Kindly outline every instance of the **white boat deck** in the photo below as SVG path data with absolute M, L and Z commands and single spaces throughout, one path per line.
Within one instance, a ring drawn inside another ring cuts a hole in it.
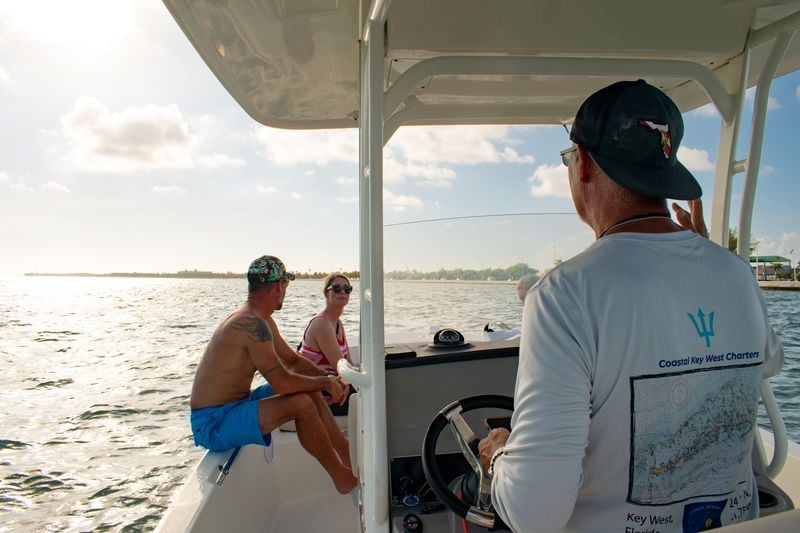
M 244 446 L 231 467 L 230 472 L 221 485 L 215 484 L 222 467 L 232 452 L 207 453 L 198 465 L 195 472 L 178 492 L 169 510 L 157 527 L 156 532 L 187 531 L 217 533 L 224 531 L 247 532 L 296 533 L 309 531 L 354 532 L 359 530 L 358 510 L 351 495 L 339 495 L 324 469 L 300 446 L 296 433 L 275 431 L 273 435 L 273 459 L 268 463 L 262 446 Z
M 195 472 L 177 494 L 169 510 L 156 529 L 158 533 L 190 530 L 198 533 L 227 531 L 245 532 L 294 533 L 323 530 L 330 533 L 353 533 L 359 531 L 359 512 L 352 495 L 339 495 L 321 466 L 300 446 L 296 433 L 277 431 L 273 433 L 274 460 L 267 462 L 263 448 L 259 446 L 244 446 L 232 466 L 230 474 L 220 486 L 216 484 L 219 471 L 232 452 L 208 453 L 198 465 Z M 780 513 L 751 522 L 729 526 L 724 530 L 739 533 L 761 531 L 800 532 L 800 509 Z M 774 481 L 796 502 L 800 502 L 800 445 L 790 442 L 786 464 Z M 761 430 L 766 451 L 771 454 L 771 433 Z

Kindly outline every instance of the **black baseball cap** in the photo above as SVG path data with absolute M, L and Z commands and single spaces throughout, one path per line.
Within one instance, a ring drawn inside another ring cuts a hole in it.
M 612 179 L 621 186 L 648 196 L 685 200 L 698 199 L 702 194 L 701 187 L 689 171 L 677 159 L 678 148 L 683 136 L 683 121 L 679 109 L 665 93 L 642 80 L 617 82 L 594 93 L 582 104 L 577 113 L 570 134 L 570 139 L 587 150 L 597 165 Z

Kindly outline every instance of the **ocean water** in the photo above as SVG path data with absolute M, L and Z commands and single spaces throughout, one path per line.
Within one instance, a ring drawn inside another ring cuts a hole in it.
M 0 483 L 0 531 L 137 531 L 154 529 L 180 483 L 204 452 L 194 447 L 188 424 L 188 400 L 194 369 L 206 343 L 217 324 L 245 298 L 245 280 L 214 280 L 38 277 L 34 278 L 0 278 Z M 521 308 L 513 285 L 493 284 L 388 282 L 386 286 L 386 331 L 429 334 L 431 327 L 448 326 L 476 335 L 489 320 L 519 328 Z M 766 292 L 772 322 L 786 345 L 787 359 L 783 374 L 772 381 L 792 440 L 800 441 L 800 406 L 794 394 L 800 375 L 800 325 L 797 313 L 800 292 Z M 275 315 L 283 336 L 293 345 L 299 341 L 307 320 L 322 308 L 321 281 L 298 280 L 290 285 L 283 309 Z M 343 318 L 351 343 L 357 343 L 358 296 L 355 291 Z

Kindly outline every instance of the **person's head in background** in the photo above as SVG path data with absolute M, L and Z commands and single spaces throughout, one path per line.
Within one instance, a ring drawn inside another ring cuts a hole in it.
M 517 288 L 517 293 L 520 301 L 524 303 L 526 295 L 529 290 L 538 280 L 537 276 L 532 274 L 524 276 L 518 281 Z

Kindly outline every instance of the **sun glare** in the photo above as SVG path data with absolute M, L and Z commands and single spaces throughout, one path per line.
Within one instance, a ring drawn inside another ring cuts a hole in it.
M 61 51 L 85 54 L 102 53 L 107 50 L 111 44 L 125 35 L 133 26 L 132 3 L 128 0 L 13 0 L 0 5 L 0 13 L 9 19 L 14 29 L 34 39 L 58 47 Z

